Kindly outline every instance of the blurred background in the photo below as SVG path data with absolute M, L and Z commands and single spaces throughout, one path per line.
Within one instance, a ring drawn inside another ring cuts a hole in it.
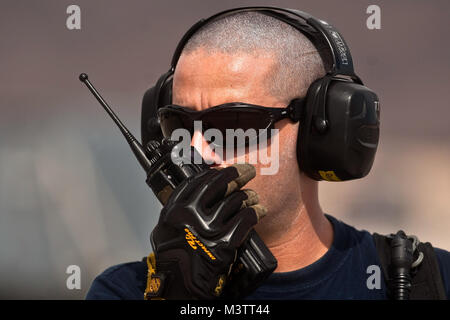
M 145 176 L 121 134 L 77 76 L 82 72 L 88 73 L 92 82 L 135 135 L 140 138 L 140 112 L 143 93 L 168 69 L 172 54 L 183 33 L 199 19 L 231 7 L 251 5 L 271 5 L 300 9 L 329 22 L 340 30 L 351 49 L 356 71 L 368 86 L 378 93 L 381 101 L 381 141 L 373 169 L 365 179 L 341 183 L 320 183 L 320 197 L 324 211 L 358 228 L 381 233 L 390 233 L 402 229 L 441 248 L 450 249 L 450 210 L 447 202 L 450 191 L 450 106 L 448 101 L 450 44 L 448 40 L 450 1 L 315 0 L 301 1 L 216 1 L 196 0 L 138 1 L 112 0 L 40 1 L 1 0 L 0 8 L 0 299 L 83 299 L 94 277 L 111 265 L 140 259 L 151 251 L 148 237 L 157 220 L 160 206 L 145 183 Z M 81 290 L 69 290 L 66 286 L 66 267 L 77 264 L 81 270 Z M 81 30 L 69 30 L 66 26 L 67 6 L 77 4 L 81 10 Z M 366 7 L 376 3 L 381 9 L 381 30 L 368 30 Z

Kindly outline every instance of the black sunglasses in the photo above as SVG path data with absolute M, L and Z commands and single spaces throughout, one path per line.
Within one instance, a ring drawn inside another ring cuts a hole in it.
M 171 137 L 173 132 L 177 129 L 184 129 L 188 130 L 192 137 L 194 133 L 194 121 L 202 121 L 201 123 L 203 132 L 209 129 L 216 129 L 220 131 L 223 137 L 223 144 L 225 144 L 227 129 L 235 130 L 242 129 L 247 135 L 246 146 L 250 142 L 255 140 L 260 134 L 274 127 L 275 123 L 283 119 L 288 118 L 295 122 L 299 121 L 301 108 L 300 107 L 304 99 L 295 99 L 285 108 L 274 108 L 242 103 L 238 102 L 234 103 L 228 103 L 216 106 L 200 111 L 196 111 L 189 108 L 176 105 L 168 105 L 159 109 L 157 113 L 163 135 L 167 138 Z M 219 141 L 209 142 L 218 146 L 223 146 Z

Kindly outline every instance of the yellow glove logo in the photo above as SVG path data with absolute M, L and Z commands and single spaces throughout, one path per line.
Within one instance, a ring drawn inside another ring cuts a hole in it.
M 184 231 L 186 232 L 185 239 L 186 239 L 188 244 L 195 250 L 199 247 L 204 251 L 211 260 L 216 260 L 216 258 L 206 247 L 200 240 L 198 240 L 196 236 L 187 228 L 185 228 Z
M 225 275 L 221 275 L 219 278 L 215 289 L 214 292 L 216 296 L 220 296 L 223 290 L 226 278 L 226 276 Z

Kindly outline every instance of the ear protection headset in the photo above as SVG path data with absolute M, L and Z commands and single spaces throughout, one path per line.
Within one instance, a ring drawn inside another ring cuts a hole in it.
M 379 139 L 380 113 L 378 97 L 373 91 L 363 85 L 362 81 L 354 72 L 353 63 L 349 48 L 340 34 L 333 26 L 302 11 L 272 7 L 244 7 L 224 11 L 196 23 L 188 30 L 179 43 L 174 53 L 169 71 L 161 76 L 154 87 L 150 88 L 143 97 L 141 126 L 142 142 L 145 146 L 150 140 L 163 138 L 156 113 L 158 108 L 171 104 L 173 75 L 179 58 L 186 43 L 201 27 L 213 21 L 240 12 L 259 12 L 283 21 L 303 33 L 317 48 L 325 66 L 329 65 L 326 75 L 311 84 L 303 101 L 296 111 L 300 122 L 297 144 L 297 158 L 301 170 L 314 180 L 341 181 L 362 178 L 368 174 L 373 164 Z

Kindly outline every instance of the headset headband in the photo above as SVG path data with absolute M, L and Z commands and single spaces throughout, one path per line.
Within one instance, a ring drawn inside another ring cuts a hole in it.
M 272 16 L 290 25 L 298 30 L 310 39 L 314 39 L 313 43 L 317 48 L 317 42 L 320 41 L 325 44 L 330 50 L 332 58 L 332 64 L 331 68 L 327 73 L 332 76 L 339 75 L 348 76 L 357 82 L 362 83 L 358 76 L 354 72 L 353 63 L 349 48 L 340 34 L 333 26 L 322 20 L 317 19 L 306 13 L 298 10 L 273 7 L 261 7 L 244 7 L 231 9 L 220 12 L 206 19 L 202 19 L 193 25 L 184 35 L 177 46 L 172 59 L 170 71 L 174 71 L 182 51 L 189 39 L 203 26 L 215 20 L 240 12 L 251 12 L 258 11 L 264 14 Z M 300 22 L 297 18 L 304 20 L 306 24 Z M 295 16 L 294 18 L 289 16 L 289 14 Z M 319 37 L 316 36 L 319 32 Z

